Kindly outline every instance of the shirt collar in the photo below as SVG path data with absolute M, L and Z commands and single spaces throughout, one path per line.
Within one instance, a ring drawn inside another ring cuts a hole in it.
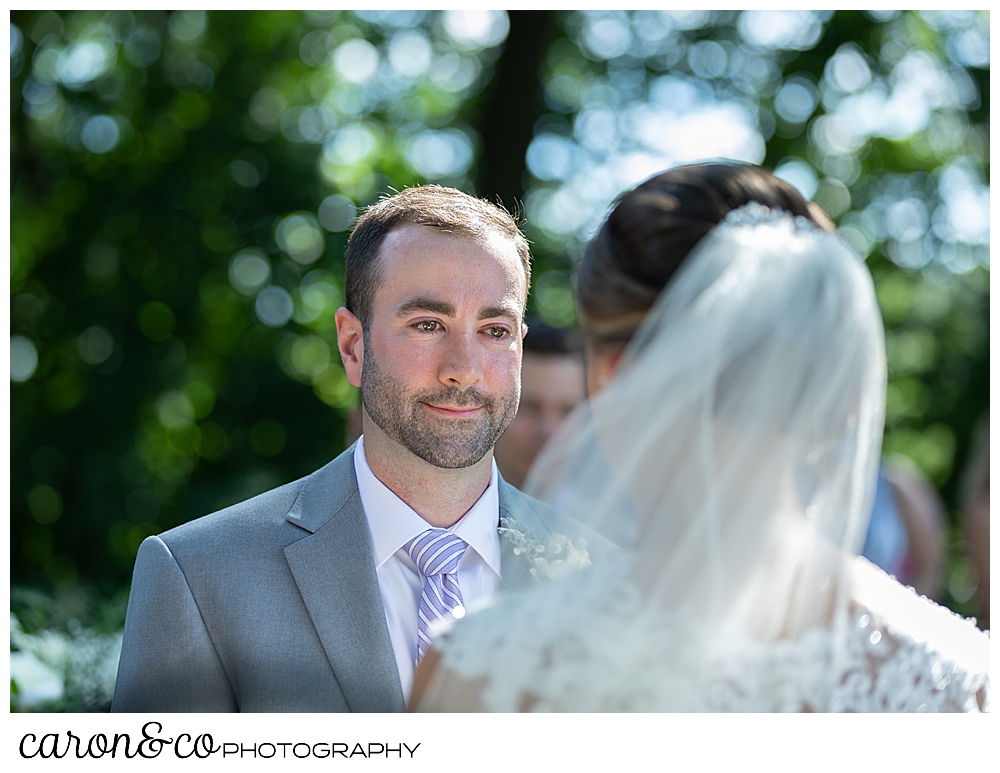
M 356 443 L 354 461 L 360 499 L 372 534 L 376 566 L 380 567 L 409 541 L 431 527 L 427 522 L 378 479 L 367 464 L 362 436 Z M 496 462 L 492 461 L 489 486 L 473 506 L 449 531 L 462 538 L 485 562 L 497 575 L 501 576 L 501 551 L 498 532 L 499 518 L 498 474 Z

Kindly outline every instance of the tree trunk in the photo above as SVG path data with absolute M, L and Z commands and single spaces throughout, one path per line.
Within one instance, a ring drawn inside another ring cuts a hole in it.
M 525 156 L 533 135 L 534 124 L 545 110 L 541 95 L 541 70 L 549 45 L 558 33 L 553 11 L 508 11 L 510 30 L 503 52 L 496 63 L 494 91 L 483 107 L 478 128 L 483 141 L 483 148 L 479 163 L 478 193 L 494 201 L 498 201 L 512 212 L 520 210 L 524 194 Z

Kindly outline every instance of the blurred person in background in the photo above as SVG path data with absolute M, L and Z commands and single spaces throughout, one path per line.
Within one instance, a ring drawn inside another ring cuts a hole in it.
M 585 377 L 581 346 L 572 331 L 550 326 L 538 321 L 529 321 L 528 331 L 523 341 L 520 405 L 516 416 L 495 447 L 495 456 L 500 472 L 509 483 L 520 488 L 531 465 L 537 454 L 576 405 L 585 398 Z
M 862 555 L 905 585 L 913 587 L 918 593 L 936 601 L 942 599 L 945 556 L 945 537 L 946 515 L 944 503 L 937 489 L 915 465 L 904 457 L 893 457 L 880 464 L 874 504 Z

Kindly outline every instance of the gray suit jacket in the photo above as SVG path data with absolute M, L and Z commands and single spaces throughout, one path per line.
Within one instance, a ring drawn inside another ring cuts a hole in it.
M 248 711 L 269 712 L 402 711 L 404 702 L 376 575 L 370 533 L 358 492 L 351 448 L 311 475 L 143 541 L 137 555 L 112 710 L 122 712 L 203 712 Z M 551 532 L 577 535 L 582 529 L 571 519 L 499 480 L 499 514 L 513 518 L 539 539 Z M 523 581 L 529 565 L 502 539 L 502 584 Z

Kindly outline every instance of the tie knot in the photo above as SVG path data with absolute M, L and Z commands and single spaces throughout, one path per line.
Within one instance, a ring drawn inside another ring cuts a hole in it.
M 433 528 L 427 530 L 408 542 L 404 547 L 424 577 L 454 573 L 468 546 L 461 538 L 443 529 Z

